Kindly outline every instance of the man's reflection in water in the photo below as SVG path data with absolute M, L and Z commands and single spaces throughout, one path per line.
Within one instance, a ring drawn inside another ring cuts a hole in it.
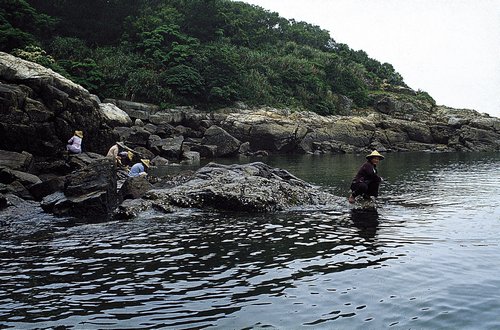
M 379 223 L 378 219 L 379 217 L 378 213 L 376 209 L 352 209 L 351 212 L 351 218 L 354 225 L 356 227 L 359 229 L 359 236 L 366 238 L 372 238 L 375 236 L 377 228 Z

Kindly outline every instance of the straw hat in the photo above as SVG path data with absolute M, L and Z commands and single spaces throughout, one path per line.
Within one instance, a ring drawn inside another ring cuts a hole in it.
M 150 167 L 150 161 L 147 159 L 141 159 L 141 161 L 146 167 Z
M 380 159 L 384 159 L 385 157 L 381 155 L 378 151 L 374 150 L 373 152 L 372 150 L 372 153 L 366 156 L 366 159 L 370 159 L 372 157 L 379 157 Z
M 75 135 L 81 138 L 83 138 L 83 131 L 76 130 L 74 133 Z

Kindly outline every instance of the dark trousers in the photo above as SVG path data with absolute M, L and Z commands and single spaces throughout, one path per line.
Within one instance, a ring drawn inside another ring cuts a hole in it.
M 379 186 L 379 182 L 353 182 L 351 185 L 352 195 L 355 197 L 360 195 L 364 195 L 377 197 L 378 195 Z

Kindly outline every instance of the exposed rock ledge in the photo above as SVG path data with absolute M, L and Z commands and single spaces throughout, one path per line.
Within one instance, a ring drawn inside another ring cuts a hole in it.
M 173 187 L 153 189 L 145 193 L 141 199 L 127 200 L 118 207 L 116 218 L 128 218 L 133 217 L 142 212 L 152 209 L 163 212 L 170 212 L 176 208 L 194 208 L 224 211 L 262 212 L 283 210 L 298 206 L 312 206 L 327 205 L 334 208 L 345 202 L 344 198 L 334 196 L 294 176 L 286 170 L 275 168 L 260 162 L 241 165 L 226 165 L 211 163 L 201 168 L 183 183 Z

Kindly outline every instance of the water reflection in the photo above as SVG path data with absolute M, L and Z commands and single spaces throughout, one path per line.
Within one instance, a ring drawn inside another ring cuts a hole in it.
M 350 213 L 350 217 L 352 221 L 354 226 L 359 229 L 359 236 L 367 239 L 375 237 L 376 232 L 379 224 L 379 215 L 377 209 L 352 209 Z

